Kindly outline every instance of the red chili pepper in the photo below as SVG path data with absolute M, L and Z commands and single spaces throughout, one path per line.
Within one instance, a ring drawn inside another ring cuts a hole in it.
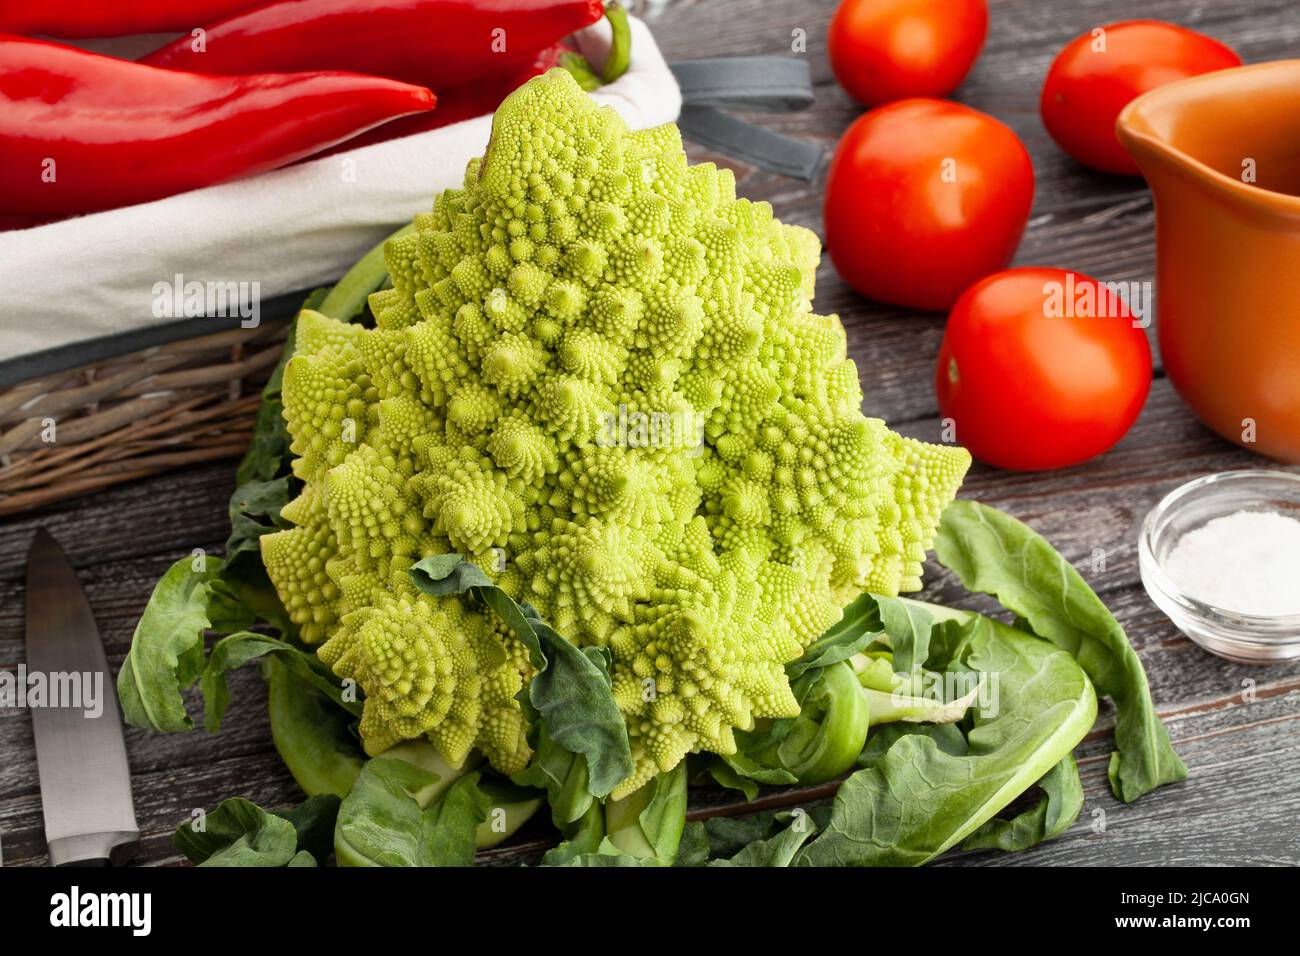
M 184 36 L 141 59 L 152 65 L 223 74 L 265 72 L 273 70 L 344 69 L 419 83 L 439 91 L 491 76 L 500 76 L 528 63 L 537 52 L 601 18 L 604 9 L 600 0 L 280 0 L 247 10 L 207 26 L 201 37 Z
M 320 155 L 330 155 L 440 128 L 459 122 L 495 112 L 507 96 L 528 80 L 559 64 L 562 55 L 575 52 L 562 42 L 540 52 L 532 63 L 511 73 L 448 89 L 438 95 L 438 109 L 433 113 L 408 116 L 392 121 L 324 151 Z
M 547 67 L 530 66 L 512 73 L 449 89 L 439 100 L 440 104 L 451 103 L 446 115 L 433 116 L 409 117 L 408 120 L 424 121 L 425 128 L 434 129 L 495 112 L 507 96 L 530 79 L 546 71 Z M 377 136 L 381 131 L 372 129 L 366 136 Z
M 604 11 L 613 26 L 612 42 L 603 73 L 603 80 L 579 52 L 567 42 L 562 41 L 538 52 L 532 61 L 514 72 L 443 90 L 440 95 L 436 113 L 404 117 L 369 131 L 317 155 L 329 155 L 431 130 L 495 112 L 507 96 L 528 80 L 558 66 L 568 69 L 585 89 L 595 90 L 604 82 L 614 82 L 627 70 L 631 52 L 631 35 L 627 25 L 626 12 L 619 3 L 612 3 Z
M 118 36 L 139 33 L 188 31 L 255 5 L 256 0 L 133 0 L 115 3 L 99 0 L 0 0 L 0 32 L 29 35 L 38 34 L 70 38 Z
M 436 99 L 429 90 L 387 79 L 340 72 L 301 73 L 224 77 L 164 70 L 43 41 L 0 35 L 0 213 L 41 214 L 84 212 L 138 203 L 285 165 L 393 118 L 432 109 Z
M 0 232 L 31 228 L 65 217 L 53 216 L 9 215 L 0 213 Z

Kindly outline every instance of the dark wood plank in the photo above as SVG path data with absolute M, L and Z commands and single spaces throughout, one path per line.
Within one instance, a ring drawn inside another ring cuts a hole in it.
M 234 460 L 201 465 L 146 479 L 0 521 L 0 581 L 22 580 L 32 533 L 43 525 L 60 542 L 73 565 L 79 569 L 114 559 L 168 552 L 178 557 L 196 547 L 216 547 L 226 540 L 229 530 L 227 503 L 234 486 Z

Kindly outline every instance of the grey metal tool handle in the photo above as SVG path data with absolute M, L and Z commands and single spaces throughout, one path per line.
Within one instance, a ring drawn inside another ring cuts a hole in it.
M 82 834 L 51 840 L 48 845 L 49 861 L 52 867 L 77 866 L 116 866 L 125 864 L 139 850 L 139 832 L 131 831 Z
M 682 92 L 684 106 L 678 124 L 684 136 L 702 145 L 768 171 L 812 182 L 816 180 L 825 164 L 826 154 L 820 144 L 792 138 L 730 115 L 727 110 L 786 112 L 807 108 L 815 101 L 808 62 L 790 57 L 756 56 L 697 59 L 670 64 Z

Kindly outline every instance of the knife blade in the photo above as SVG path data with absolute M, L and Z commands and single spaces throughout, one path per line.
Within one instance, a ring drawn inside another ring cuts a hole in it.
M 42 528 L 36 533 L 28 555 L 26 600 L 28 705 L 31 711 L 50 864 L 124 862 L 138 844 L 139 832 L 134 813 L 128 762 L 115 690 L 96 623 L 75 572 L 55 539 Z M 45 689 L 38 701 L 35 692 L 42 681 Z

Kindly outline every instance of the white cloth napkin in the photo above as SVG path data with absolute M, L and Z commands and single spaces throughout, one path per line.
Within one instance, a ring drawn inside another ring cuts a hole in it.
M 480 117 L 436 130 L 353 150 L 260 175 L 151 202 L 23 230 L 0 233 L 0 363 L 82 341 L 179 321 L 155 309 L 158 283 L 174 284 L 177 274 L 187 283 L 258 283 L 261 301 L 332 282 L 378 241 L 416 213 L 429 208 L 437 191 L 461 185 L 468 160 L 485 152 L 492 118 Z M 622 78 L 592 94 L 597 101 L 613 106 L 632 128 L 648 128 L 678 119 L 682 94 L 646 25 L 632 19 L 632 66 Z M 576 35 L 579 50 L 598 68 L 605 61 L 610 35 L 609 23 L 602 21 Z

